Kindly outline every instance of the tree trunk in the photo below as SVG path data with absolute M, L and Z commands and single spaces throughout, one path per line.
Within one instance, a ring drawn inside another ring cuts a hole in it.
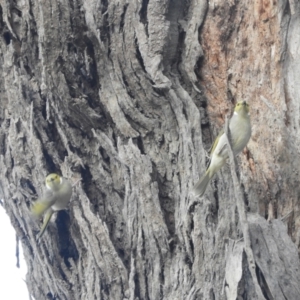
M 170 0 L 116 1 L 21 1 L 3 0 L 0 5 L 1 54 L 0 161 L 0 195 L 23 247 L 28 268 L 27 285 L 35 299 L 231 299 L 300 299 L 300 267 L 298 252 L 300 244 L 299 186 L 300 162 L 300 35 L 300 2 L 283 0 L 273 1 Z M 247 100 L 251 106 L 252 136 L 247 148 L 238 158 L 237 169 L 233 158 L 214 178 L 203 197 L 195 198 L 190 195 L 191 188 L 205 170 L 206 152 L 237 100 Z M 72 182 L 82 178 L 81 183 L 75 187 L 68 210 L 58 212 L 39 244 L 36 239 L 41 223 L 32 220 L 29 205 L 43 193 L 45 175 L 56 171 Z

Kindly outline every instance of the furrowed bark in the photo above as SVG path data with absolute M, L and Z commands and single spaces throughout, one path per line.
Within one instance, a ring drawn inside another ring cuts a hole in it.
M 297 294 L 299 231 L 299 132 L 299 55 L 298 46 L 299 4 L 287 1 L 267 2 L 204 0 L 176 1 L 15 1 L 5 0 L 0 3 L 0 103 L 0 197 L 22 244 L 28 268 L 27 283 L 30 293 L 37 299 L 221 299 L 238 296 L 250 300 L 255 290 L 244 253 L 240 215 L 236 208 L 232 176 L 227 165 L 219 172 L 201 199 L 192 199 L 189 194 L 195 182 L 205 172 L 206 151 L 223 124 L 224 117 L 241 98 L 250 102 L 253 134 L 246 150 L 238 157 L 241 187 L 244 194 L 251 243 L 259 285 L 265 298 L 277 295 L 279 287 L 287 299 Z M 39 244 L 35 238 L 41 225 L 30 216 L 30 204 L 42 194 L 46 174 L 56 172 L 73 182 L 82 179 L 75 188 L 68 210 L 57 213 Z M 291 212 L 286 219 L 287 229 L 279 219 Z M 231 261 L 237 264 L 236 274 L 228 274 L 233 271 Z M 267 271 L 271 260 L 277 271 Z M 277 260 L 283 255 L 290 255 L 291 260 Z M 280 241 L 284 241 L 288 249 L 283 249 Z

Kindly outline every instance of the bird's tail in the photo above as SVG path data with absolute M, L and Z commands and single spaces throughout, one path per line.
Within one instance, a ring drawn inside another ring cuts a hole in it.
M 38 240 L 40 240 L 46 229 L 48 225 L 54 211 L 50 208 L 45 214 L 44 216 L 43 223 L 42 227 L 37 237 Z
M 192 191 L 195 196 L 200 196 L 200 198 L 204 194 L 209 183 L 214 174 L 215 173 L 210 170 L 211 169 L 207 169 L 207 170 L 205 173 L 195 185 Z

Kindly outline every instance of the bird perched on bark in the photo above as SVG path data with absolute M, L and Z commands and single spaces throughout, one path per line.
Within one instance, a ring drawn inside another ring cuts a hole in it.
M 251 128 L 249 108 L 249 104 L 244 101 L 240 101 L 236 104 L 233 115 L 230 120 L 229 123 L 230 136 L 231 144 L 234 155 L 240 153 L 247 144 L 250 138 L 251 134 Z M 195 196 L 201 196 L 204 194 L 208 184 L 214 175 L 225 163 L 228 156 L 228 150 L 226 144 L 226 137 L 223 129 L 216 139 L 211 149 L 211 160 L 209 165 L 205 173 L 195 185 L 192 191 Z
M 42 198 L 34 202 L 31 209 L 33 215 L 37 217 L 41 217 L 44 213 L 43 223 L 42 227 L 38 235 L 38 239 L 40 239 L 44 233 L 54 212 L 56 211 L 65 209 L 67 206 L 72 194 L 72 185 L 65 179 L 57 174 L 53 173 L 46 176 L 46 190 Z

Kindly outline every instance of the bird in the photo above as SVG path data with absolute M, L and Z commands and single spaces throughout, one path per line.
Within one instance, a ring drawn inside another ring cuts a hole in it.
M 57 211 L 62 210 L 66 208 L 72 195 L 72 185 L 64 178 L 55 173 L 52 173 L 47 176 L 45 181 L 46 185 L 46 189 L 44 193 L 42 198 L 34 202 L 31 208 L 31 213 L 32 211 L 33 216 L 38 217 L 44 216 L 43 220 L 43 224 L 37 237 L 38 241 L 42 237 L 45 231 L 54 212 Z
M 234 112 L 229 122 L 230 137 L 232 149 L 234 154 L 235 155 L 239 154 L 244 148 L 247 144 L 251 136 L 251 126 L 249 108 L 249 104 L 245 101 L 238 101 L 235 106 Z M 193 187 L 192 192 L 195 196 L 203 196 L 210 181 L 216 172 L 219 171 L 226 161 L 229 156 L 228 154 L 228 150 L 226 146 L 226 137 L 223 129 L 217 137 L 211 148 L 211 158 L 210 163 L 204 175 L 200 179 Z

